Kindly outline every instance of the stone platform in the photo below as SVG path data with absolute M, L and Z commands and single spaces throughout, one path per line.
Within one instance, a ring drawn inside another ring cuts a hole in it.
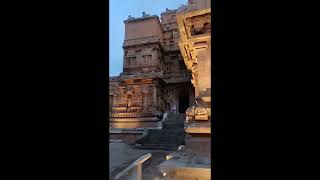
M 159 129 L 159 127 L 154 127 L 156 128 L 110 128 L 109 131 L 109 140 L 121 140 L 129 144 L 134 144 L 137 140 L 142 138 L 148 130 L 149 129 Z
M 154 128 L 158 127 L 158 126 L 160 119 L 156 117 L 141 117 L 139 118 L 109 118 L 109 127 L 114 128 L 132 129 L 133 128 Z
M 133 162 L 143 155 L 150 153 L 152 154 L 152 157 L 146 161 L 143 165 L 143 177 L 142 179 L 148 180 L 155 179 L 161 175 L 157 166 L 164 161 L 165 161 L 165 156 L 168 154 L 173 153 L 172 151 L 154 150 L 152 150 L 136 149 L 124 142 L 116 141 L 109 143 L 109 180 L 113 180 L 116 174 L 117 174 L 127 167 Z
M 159 165 L 159 169 L 163 176 L 163 180 L 172 180 L 170 179 L 179 180 L 207 180 L 211 179 L 211 159 L 207 157 L 199 156 L 185 152 L 177 152 L 166 157 L 168 157 L 172 158 L 164 162 Z

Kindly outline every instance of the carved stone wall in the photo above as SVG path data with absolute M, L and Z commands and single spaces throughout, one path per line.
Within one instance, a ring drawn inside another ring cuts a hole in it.
M 157 111 L 164 109 L 163 104 L 164 106 L 163 100 L 161 97 L 161 86 L 156 82 L 145 84 L 144 85 L 143 81 L 138 80 L 134 83 L 138 84 L 130 84 L 122 81 L 122 85 L 116 87 L 112 86 L 110 89 L 110 96 L 112 96 L 112 107 L 110 116 L 115 117 L 119 117 L 119 115 L 125 117 L 136 117 L 151 116 L 157 113 Z
M 190 73 L 187 69 L 184 63 L 183 58 L 181 55 L 178 43 L 180 37 L 177 23 L 176 14 L 177 10 L 172 10 L 166 9 L 166 12 L 161 13 L 161 22 L 164 32 L 163 46 L 165 51 L 163 55 L 164 57 L 162 67 L 164 74 L 164 79 L 168 79 L 168 83 L 174 79 L 185 78 L 187 82 L 192 77 L 188 75 L 190 74 Z

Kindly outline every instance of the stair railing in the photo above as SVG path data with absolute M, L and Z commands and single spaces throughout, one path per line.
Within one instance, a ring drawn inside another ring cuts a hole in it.
M 142 180 L 142 164 L 153 155 L 150 153 L 149 153 L 142 156 L 125 169 L 119 173 L 115 176 L 115 180 L 117 180 L 122 177 L 127 177 L 124 179 L 131 180 Z

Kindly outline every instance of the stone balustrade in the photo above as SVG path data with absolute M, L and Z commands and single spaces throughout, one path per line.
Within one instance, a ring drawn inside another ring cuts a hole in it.
M 150 153 L 147 154 L 142 156 L 125 169 L 119 173 L 115 176 L 115 180 L 117 180 L 123 177 L 124 179 L 133 180 L 142 180 L 142 164 L 152 156 L 152 154 Z

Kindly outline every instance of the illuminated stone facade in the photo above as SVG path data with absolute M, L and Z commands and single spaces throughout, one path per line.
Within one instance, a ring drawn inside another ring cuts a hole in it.
M 187 68 L 191 70 L 192 74 L 192 83 L 195 88 L 196 105 L 189 108 L 186 113 L 187 119 L 186 131 L 189 135 L 189 137 L 186 141 L 187 149 L 195 152 L 204 153 L 210 156 L 211 126 L 211 14 L 210 1 L 203 0 L 201 1 L 189 1 L 189 8 L 182 10 L 178 13 L 177 18 L 180 34 L 179 46 Z M 202 145 L 201 152 L 199 148 L 191 149 L 197 145 Z M 207 151 L 203 151 L 205 147 Z M 189 145 L 192 148 L 188 148 Z
M 180 36 L 177 23 L 176 14 L 176 10 L 171 10 L 167 9 L 166 12 L 161 13 L 161 23 L 158 16 L 147 14 L 143 12 L 142 17 L 136 18 L 130 16 L 124 21 L 125 27 L 125 39 L 123 45 L 124 54 L 123 61 L 123 71 L 119 76 L 109 77 L 109 127 L 114 128 L 146 128 L 157 127 L 163 113 L 167 111 L 172 111 L 176 113 L 185 113 L 186 109 L 194 103 L 194 89 L 191 83 L 191 72 L 187 69 L 180 51 L 178 43 Z
M 211 5 L 209 0 L 189 0 L 188 5 L 180 7 L 177 11 L 177 22 L 180 36 L 179 41 L 179 47 L 185 63 L 188 70 L 192 71 L 192 79 L 191 81 L 195 89 L 195 99 L 196 103 L 188 108 L 186 112 L 186 117 L 185 130 L 187 134 L 185 139 L 186 143 L 184 147 L 172 155 L 168 156 L 168 160 L 160 164 L 160 170 L 165 177 L 162 179 L 171 180 L 178 180 L 182 179 L 187 180 L 197 180 L 195 179 L 207 180 L 211 179 Z

